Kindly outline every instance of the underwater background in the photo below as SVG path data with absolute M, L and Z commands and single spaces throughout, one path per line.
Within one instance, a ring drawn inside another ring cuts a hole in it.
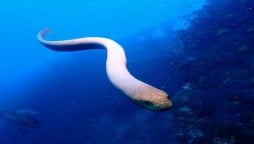
M 254 144 L 254 138 L 254 0 L 248 0 L 131 0 L 127 1 L 119 0 L 95 0 L 91 1 L 51 0 L 38 1 L 24 0 L 11 0 L 7 1 L 0 1 L 1 32 L 0 39 L 1 44 L 0 51 L 0 144 L 82 144 L 86 143 L 111 144 Z M 54 31 L 46 38 L 52 40 L 58 40 L 90 36 L 100 36 L 113 39 L 120 43 L 125 49 L 128 61 L 127 67 L 134 76 L 169 93 L 174 105 L 171 109 L 161 112 L 149 111 L 138 106 L 112 85 L 107 77 L 105 69 L 106 50 L 95 50 L 71 52 L 55 52 L 44 47 L 37 41 L 36 36 L 39 31 L 46 27 L 50 27 Z

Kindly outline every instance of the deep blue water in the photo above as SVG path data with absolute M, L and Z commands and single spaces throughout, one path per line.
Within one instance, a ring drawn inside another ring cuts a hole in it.
M 131 0 L 127 2 L 114 0 L 81 1 L 70 1 L 66 0 L 48 1 L 11 0 L 0 2 L 1 30 L 0 41 L 1 41 L 0 56 L 0 144 L 82 144 L 86 143 L 113 144 L 254 144 L 254 138 L 254 20 L 254 0 L 174 0 Z M 46 27 L 50 27 L 54 31 L 46 38 L 54 40 L 68 39 L 89 36 L 100 36 L 110 38 L 119 42 L 125 49 L 128 61 L 128 69 L 134 76 L 169 93 L 174 105 L 171 109 L 161 112 L 155 112 L 147 110 L 137 105 L 111 84 L 107 77 L 105 68 L 106 50 L 95 50 L 71 52 L 60 52 L 52 51 L 44 47 L 37 41 L 36 36 L 39 31 Z M 29 111 L 27 115 L 24 110 Z

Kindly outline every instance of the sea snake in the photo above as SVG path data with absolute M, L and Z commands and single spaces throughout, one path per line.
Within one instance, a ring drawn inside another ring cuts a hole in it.
M 172 102 L 169 98 L 167 93 L 161 90 L 141 81 L 137 79 L 132 75 L 131 75 L 126 66 L 127 61 L 124 50 L 118 43 L 110 39 L 101 37 L 86 37 L 67 40 L 53 41 L 45 40 L 44 37 L 52 30 L 48 29 L 44 29 L 38 33 L 37 37 L 40 43 L 46 47 L 52 50 L 59 51 L 72 51 L 94 49 L 101 49 L 106 48 L 107 52 L 106 69 L 107 75 L 112 84 L 126 95 L 135 102 L 141 106 L 147 109 L 155 111 L 160 111 L 168 109 L 172 107 Z

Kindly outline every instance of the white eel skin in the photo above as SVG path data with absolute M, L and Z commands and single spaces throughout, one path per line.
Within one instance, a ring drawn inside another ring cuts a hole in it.
M 126 64 L 127 62 L 124 50 L 118 43 L 110 39 L 101 37 L 89 37 L 79 38 L 67 40 L 53 41 L 45 40 L 44 38 L 50 31 L 50 29 L 44 29 L 38 33 L 37 37 L 40 43 L 46 47 L 52 50 L 59 51 L 72 51 L 94 49 L 99 49 L 106 48 L 107 52 L 106 71 L 109 79 L 113 85 L 138 104 L 142 106 L 147 109 L 155 111 L 160 111 L 168 109 L 172 107 L 172 102 L 169 98 L 167 93 L 161 90 L 139 80 L 134 77 L 130 73 L 127 69 Z

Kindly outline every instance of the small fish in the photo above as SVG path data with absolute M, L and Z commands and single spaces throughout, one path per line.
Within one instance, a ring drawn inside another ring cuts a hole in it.
M 18 110 L 14 113 L 25 115 L 36 115 L 39 113 L 35 111 L 30 109 L 21 109 L 19 110 Z
M 39 113 L 33 110 L 27 109 L 21 109 L 14 112 L 4 111 L 0 111 L 0 116 L 1 116 L 11 122 L 16 124 L 20 133 L 26 133 L 29 128 L 39 128 L 41 127 L 41 123 L 39 121 L 36 117 L 36 115 Z
M 7 119 L 12 121 L 18 124 L 19 126 L 27 128 L 40 128 L 41 126 L 40 122 L 34 117 L 27 115 L 25 115 L 17 113 L 10 113 L 12 114 L 8 114 Z
M 192 84 L 190 82 L 186 82 L 182 87 L 183 89 L 188 90 L 193 88 Z

